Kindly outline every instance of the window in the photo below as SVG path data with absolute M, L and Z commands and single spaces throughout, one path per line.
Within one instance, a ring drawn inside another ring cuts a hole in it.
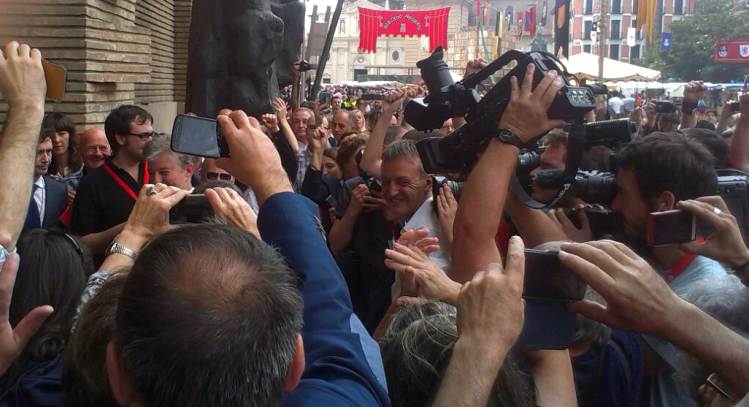
M 591 39 L 591 38 L 590 34 L 592 29 L 592 21 L 588 20 L 586 21 L 584 21 L 584 36 L 583 38 L 588 40 Z
M 621 14 L 621 0 L 612 0 L 612 14 Z M 679 0 L 675 0 L 677 1 Z
M 673 14 L 676 15 L 680 15 L 684 14 L 683 10 L 684 4 L 684 0 L 674 0 L 674 10 Z
M 619 20 L 612 20 L 611 23 L 611 34 L 610 38 L 613 40 L 620 39 L 621 35 L 621 26 L 620 28 L 621 21 Z
M 593 12 L 593 0 L 585 0 L 584 14 L 589 15 L 591 15 Z
M 640 59 L 640 45 L 636 45 L 636 46 L 630 48 L 630 60 Z
M 339 26 L 340 34 L 346 34 L 346 21 L 343 19 L 342 18 L 339 22 Z
M 632 12 L 633 16 L 637 13 L 638 7 L 638 0 L 632 0 Z
M 617 44 L 612 44 L 610 47 L 609 57 L 610 59 L 619 60 L 619 45 Z
M 587 45 L 583 45 L 583 52 L 591 54 L 591 45 L 589 44 L 585 44 Z

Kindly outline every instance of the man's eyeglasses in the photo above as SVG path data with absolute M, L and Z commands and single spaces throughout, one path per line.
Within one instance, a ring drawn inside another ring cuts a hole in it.
M 158 137 L 160 133 L 153 131 L 155 132 L 146 132 L 138 134 L 133 133 L 129 133 L 129 135 L 137 137 L 141 139 L 141 140 L 145 140 L 149 138 L 153 138 Z
M 221 179 L 219 180 L 230 182 L 232 178 L 231 174 L 224 173 L 210 172 L 206 172 L 206 178 L 209 180 L 216 180 Z

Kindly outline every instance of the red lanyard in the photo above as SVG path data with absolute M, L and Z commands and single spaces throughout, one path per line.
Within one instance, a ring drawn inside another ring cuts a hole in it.
M 117 174 L 109 167 L 107 163 L 104 163 L 102 166 L 104 169 L 117 184 L 135 201 L 137 202 L 138 196 L 126 182 Z M 143 184 L 147 184 L 149 181 L 148 167 L 148 163 L 144 161 L 143 176 Z
M 696 254 L 686 254 L 679 259 L 674 265 L 670 273 L 665 276 L 666 282 L 670 284 L 670 283 L 686 270 L 692 262 L 697 256 Z M 704 243 L 705 240 L 703 236 L 697 236 L 699 237 L 695 240 L 700 243 Z

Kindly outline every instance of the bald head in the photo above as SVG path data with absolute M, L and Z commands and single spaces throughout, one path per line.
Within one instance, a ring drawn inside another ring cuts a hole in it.
M 97 168 L 103 164 L 106 158 L 111 155 L 110 146 L 103 128 L 97 127 L 93 127 L 85 130 L 81 136 L 79 147 L 79 152 L 87 172 Z

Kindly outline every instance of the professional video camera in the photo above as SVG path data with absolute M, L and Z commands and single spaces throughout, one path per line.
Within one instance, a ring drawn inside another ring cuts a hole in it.
M 559 60 L 551 54 L 543 52 L 523 53 L 515 50 L 509 51 L 480 71 L 457 83 L 453 81 L 443 57 L 442 49 L 438 48 L 431 56 L 417 63 L 429 91 L 428 96 L 423 101 L 413 100 L 405 106 L 405 120 L 415 128 L 424 131 L 440 128 L 444 121 L 452 117 L 465 117 L 466 123 L 447 137 L 440 139 L 427 139 L 417 145 L 426 171 L 433 173 L 443 173 L 449 171 L 471 170 L 478 156 L 496 131 L 498 123 L 509 101 L 511 93 L 510 77 L 524 78 L 528 64 L 534 64 L 536 68 L 532 84 L 537 85 L 548 71 L 556 70 L 565 83 L 549 109 L 549 117 L 582 123 L 583 115 L 595 107 L 595 99 L 591 90 L 587 87 L 572 86 L 568 80 L 570 76 Z M 475 86 L 511 62 L 516 62 L 515 67 L 481 98 Z

